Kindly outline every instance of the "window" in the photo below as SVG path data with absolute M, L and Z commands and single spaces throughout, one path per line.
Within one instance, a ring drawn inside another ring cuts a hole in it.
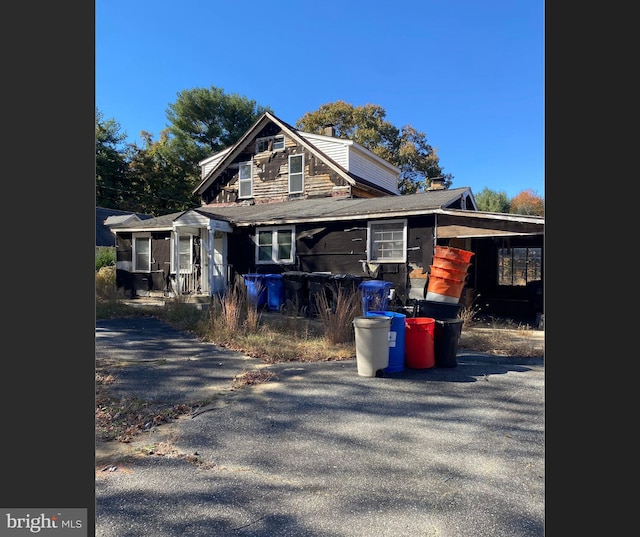
M 239 194 L 238 194 L 240 198 L 246 198 L 252 196 L 252 161 L 240 163 L 239 168 Z
M 541 280 L 542 252 L 541 248 L 514 247 L 516 248 L 500 248 L 498 251 L 498 285 L 515 286 L 523 286 L 532 281 Z
M 194 238 L 192 235 L 185 234 L 179 236 L 179 251 L 178 253 L 180 269 L 180 274 L 191 274 L 193 271 L 193 260 Z M 171 241 L 171 272 L 176 273 L 174 254 L 175 250 L 173 241 Z
M 262 138 L 258 138 L 256 141 L 256 146 L 255 150 L 257 154 L 264 151 L 275 151 L 279 150 L 284 149 L 285 145 L 284 135 L 278 135 Z
M 379 262 L 406 262 L 406 220 L 394 220 L 392 221 L 375 221 L 369 223 L 368 238 L 368 261 Z
M 257 240 L 256 243 L 256 264 L 273 263 L 293 263 L 294 254 L 293 241 L 294 228 L 263 228 L 256 231 Z
M 151 268 L 151 238 L 149 234 L 137 234 L 133 236 L 133 251 L 132 253 L 134 266 L 132 270 L 142 272 L 150 272 Z
M 304 192 L 304 155 L 301 154 L 297 155 L 289 155 L 289 193 L 300 193 Z
M 192 236 L 188 235 L 184 236 L 179 236 L 179 256 L 180 274 L 190 274 L 192 271 Z

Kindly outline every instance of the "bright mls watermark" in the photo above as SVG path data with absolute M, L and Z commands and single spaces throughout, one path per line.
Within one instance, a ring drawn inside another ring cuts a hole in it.
M 45 536 L 68 537 L 87 537 L 87 508 L 72 508 L 52 509 L 48 508 L 36 509 L 12 509 L 0 508 L 0 537 L 4 537 L 36 534 Z

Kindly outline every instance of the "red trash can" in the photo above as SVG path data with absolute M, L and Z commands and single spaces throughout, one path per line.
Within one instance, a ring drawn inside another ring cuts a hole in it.
M 416 369 L 423 369 L 435 367 L 434 342 L 435 319 L 426 317 L 405 318 L 405 363 L 406 367 Z

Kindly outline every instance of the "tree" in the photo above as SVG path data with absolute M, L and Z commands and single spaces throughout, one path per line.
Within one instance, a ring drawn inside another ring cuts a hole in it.
M 264 112 L 271 109 L 259 105 L 255 102 L 237 94 L 226 94 L 222 89 L 212 86 L 208 88 L 195 88 L 179 92 L 177 100 L 168 106 L 166 113 L 167 118 L 170 123 L 169 132 L 174 137 L 177 147 L 186 152 L 196 156 L 196 163 L 201 159 L 232 145 L 247 131 Z
M 516 195 L 511 201 L 511 212 L 516 214 L 544 216 L 544 199 L 531 189 L 527 189 Z
M 120 209 L 127 194 L 127 180 L 126 176 L 127 164 L 124 142 L 126 138 L 126 133 L 121 132 L 121 125 L 114 119 L 105 119 L 103 114 L 96 106 L 95 113 L 96 174 L 95 180 L 96 196 L 96 206 Z
M 510 210 L 510 202 L 505 191 L 496 192 L 485 186 L 478 194 L 474 196 L 479 210 L 484 211 L 500 213 L 508 213 Z
M 167 130 L 162 130 L 159 141 L 153 141 L 151 134 L 145 131 L 140 132 L 144 144 L 141 148 L 136 145 L 129 146 L 129 166 L 127 174 L 132 194 L 131 201 L 136 207 L 136 211 L 154 215 L 158 215 L 185 210 L 198 205 L 199 199 L 191 193 L 197 184 L 192 176 L 184 174 L 184 167 L 170 144 L 170 138 Z
M 326 126 L 333 126 L 337 137 L 353 140 L 400 169 L 399 190 L 403 195 L 423 190 L 431 185 L 431 178 L 442 177 L 447 188 L 451 185 L 452 175 L 443 173 L 436 150 L 428 144 L 424 133 L 418 131 L 410 125 L 406 125 L 399 129 L 386 120 L 386 111 L 378 105 L 368 104 L 356 107 L 341 100 L 322 105 L 318 110 L 304 114 L 295 124 L 296 128 L 305 132 L 321 133 Z

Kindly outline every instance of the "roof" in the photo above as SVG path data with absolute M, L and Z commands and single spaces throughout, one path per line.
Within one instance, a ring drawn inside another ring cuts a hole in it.
M 544 231 L 544 217 L 500 213 L 493 213 L 452 208 L 456 201 L 470 193 L 469 187 L 454 189 L 434 190 L 416 194 L 359 199 L 349 198 L 332 198 L 306 199 L 251 205 L 205 206 L 152 218 L 135 224 L 119 224 L 111 227 L 120 231 L 154 231 L 171 230 L 174 222 L 186 213 L 191 211 L 209 218 L 226 222 L 237 227 L 244 227 L 256 225 L 277 225 L 337 221 L 346 221 L 363 218 L 370 219 L 397 218 L 415 215 L 438 214 L 438 233 L 440 237 L 497 235 L 540 233 Z
M 312 136 L 304 137 L 308 133 L 303 133 L 270 113 L 266 111 L 254 124 L 234 145 L 200 162 L 200 165 L 210 161 L 211 157 L 219 157 L 220 153 L 224 154 L 193 191 L 193 194 L 201 195 L 247 146 L 256 134 L 260 131 L 269 123 L 274 123 L 291 138 L 310 152 L 318 157 L 342 177 L 352 186 L 359 184 L 372 190 L 386 194 L 397 195 L 399 193 L 390 191 L 385 188 L 346 170 L 314 145 L 310 140 Z M 384 162 L 374 153 L 354 142 L 350 142 L 351 145 L 358 146 L 359 150 L 372 156 L 375 160 Z M 400 171 L 397 167 L 385 162 L 386 166 Z
M 96 246 L 115 246 L 115 238 L 109 226 L 113 224 L 126 224 L 135 225 L 136 222 L 152 218 L 152 215 L 141 213 L 137 213 L 108 208 L 96 207 L 96 231 L 95 236 L 96 242 Z

